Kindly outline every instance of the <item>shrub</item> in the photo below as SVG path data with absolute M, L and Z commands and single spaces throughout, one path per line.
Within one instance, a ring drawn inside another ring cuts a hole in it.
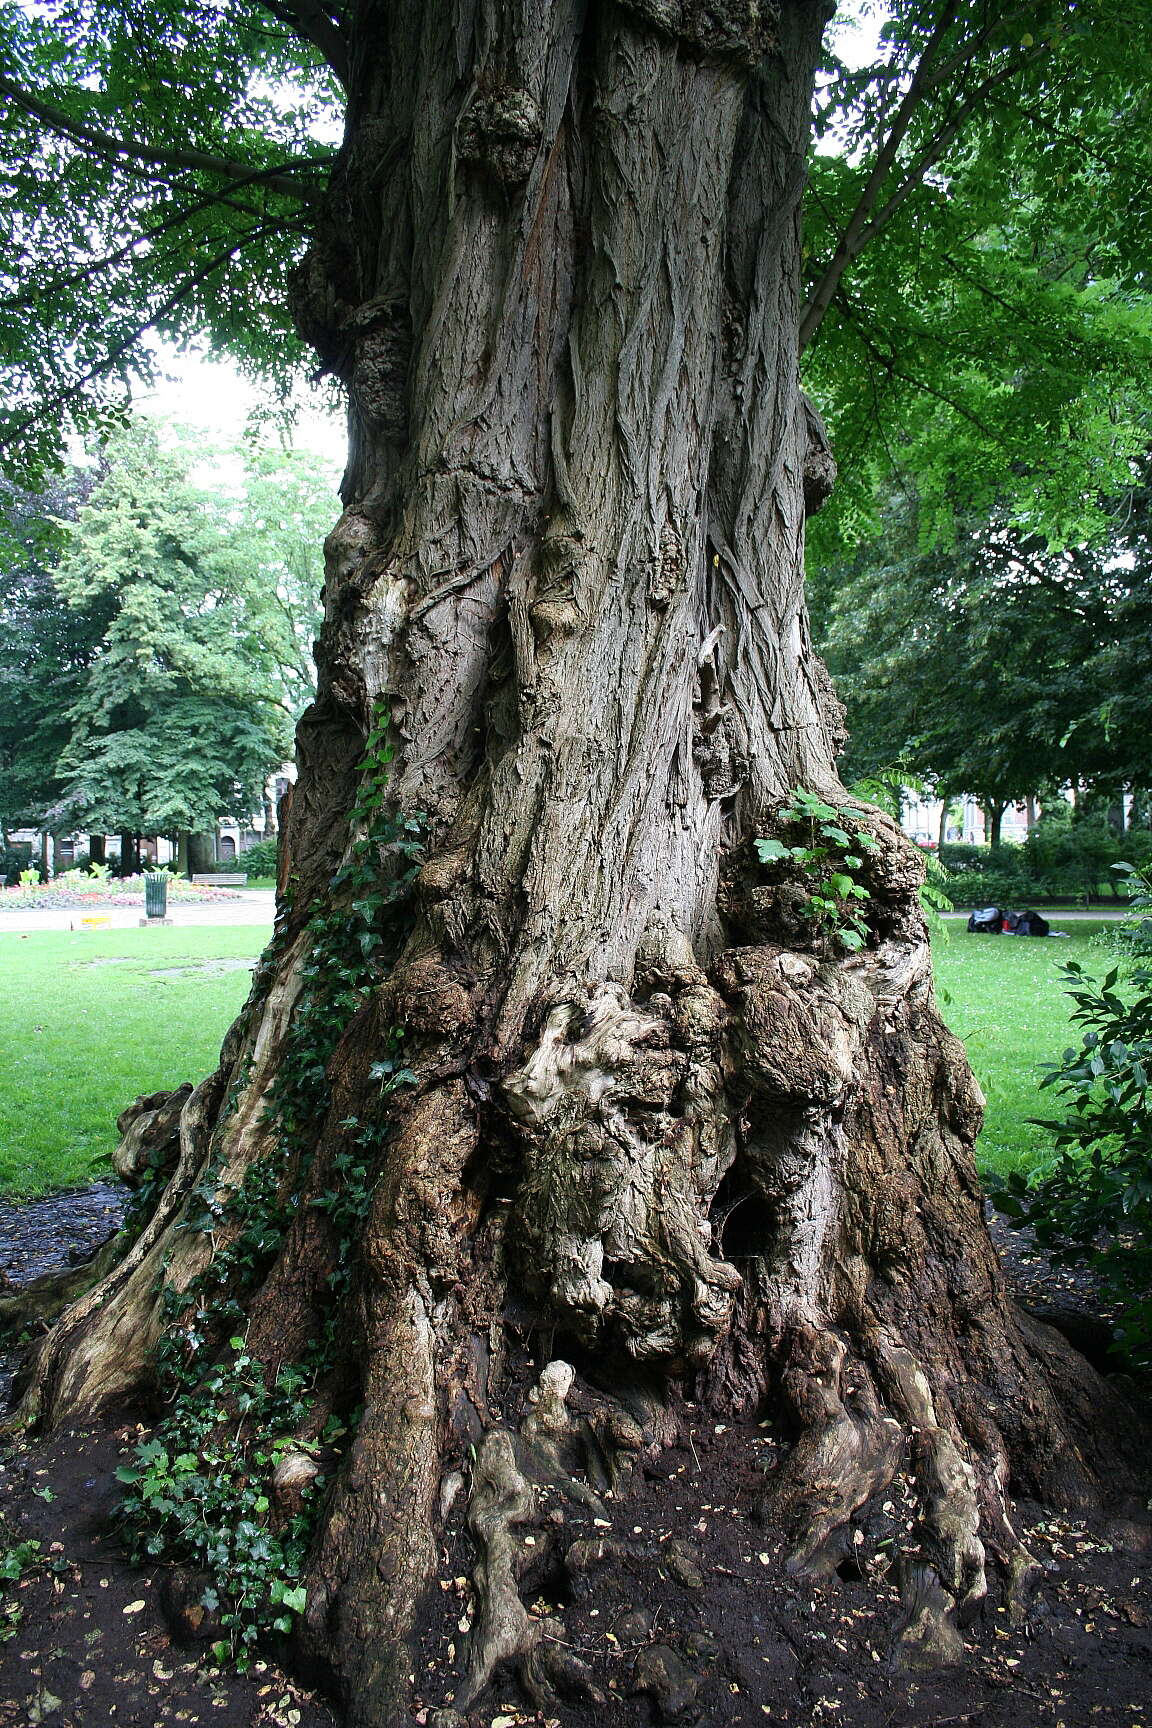
M 8 845 L 0 841 L 0 883 L 11 887 L 19 883 L 22 872 L 26 871 L 33 863 L 31 847 L 25 844 Z
M 263 877 L 275 877 L 277 873 L 278 843 L 274 836 L 254 843 L 243 852 L 237 862 L 250 876 Z
M 1005 844 L 995 848 L 951 842 L 940 848 L 940 860 L 951 876 L 953 897 L 961 905 L 1021 905 L 1031 901 L 1056 899 L 1075 900 L 1097 896 L 1105 882 L 1110 884 L 1115 898 L 1121 894 L 1121 884 L 1114 872 L 1122 859 L 1143 866 L 1152 860 L 1152 831 L 1138 830 L 1119 834 L 1101 819 L 1074 820 L 1059 813 L 1044 816 L 1021 846 Z
M 1115 1336 L 1125 1352 L 1140 1367 L 1152 1366 L 1152 970 L 1136 969 L 1122 985 L 1120 968 L 1113 968 L 1099 984 L 1074 961 L 1062 966 L 1075 1007 L 1071 1018 L 1086 1028 L 1079 1048 L 1069 1048 L 1040 1084 L 1059 1092 L 1067 1109 L 1062 1117 L 1034 1120 L 1053 1136 L 1053 1158 L 1037 1167 L 1030 1180 L 1018 1172 L 990 1186 L 992 1200 L 1016 1228 L 1028 1224 L 1055 1261 L 1093 1263 L 1121 1313 Z
M 958 876 L 995 869 L 1013 868 L 1018 861 L 1018 848 L 1002 846 L 996 848 L 968 843 L 948 842 L 938 848 L 939 861 L 954 875 Z
M 1135 850 L 1138 863 L 1147 854 L 1142 835 L 1119 833 L 1101 818 L 1076 820 L 1058 813 L 1044 816 L 1031 832 L 1021 849 L 1023 866 L 1029 877 L 1048 886 L 1050 892 L 1061 895 L 1090 895 L 1096 893 L 1102 883 L 1109 880 L 1112 867 Z
M 957 907 L 964 909 L 994 905 L 1005 907 L 1021 907 L 1030 900 L 1040 897 L 1041 891 L 1035 883 L 1030 882 L 1018 871 L 988 869 L 984 871 L 965 871 L 949 877 L 948 891 Z
M 1141 868 L 1126 861 L 1112 866 L 1132 904 L 1132 914 L 1121 923 L 1101 932 L 1102 943 L 1130 963 L 1144 964 L 1152 960 L 1152 864 L 1146 863 Z

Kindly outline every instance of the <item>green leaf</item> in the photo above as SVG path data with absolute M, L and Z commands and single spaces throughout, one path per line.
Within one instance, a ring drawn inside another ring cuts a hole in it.
M 777 861 L 789 856 L 789 850 L 781 841 L 774 839 L 756 839 L 755 847 L 761 862 L 766 863 Z

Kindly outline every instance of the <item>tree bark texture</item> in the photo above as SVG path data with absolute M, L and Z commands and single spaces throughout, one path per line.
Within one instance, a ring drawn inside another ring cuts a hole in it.
M 282 838 L 289 884 L 273 943 L 215 1074 L 157 1127 L 171 1173 L 157 1211 L 115 1272 L 64 1316 L 42 1347 L 24 1418 L 69 1422 L 152 1385 L 160 1339 L 192 1324 L 179 1308 L 240 1228 L 187 1229 L 199 1191 L 229 1196 L 255 1167 L 274 1169 L 284 1225 L 275 1248 L 238 1289 L 248 1352 L 271 1365 L 329 1340 L 303 1442 L 314 1442 L 328 1413 L 363 1408 L 354 1439 L 330 1479 L 312 1548 L 298 1647 L 334 1680 L 355 1724 L 407 1722 L 416 1630 L 444 1607 L 434 1584 L 444 1528 L 465 1518 L 478 1555 L 476 1623 L 460 1656 L 454 1708 L 466 1711 L 501 1667 L 517 1669 L 533 1698 L 552 1696 L 548 1649 L 519 1598 L 512 1532 L 533 1519 L 533 1481 L 589 1495 L 570 1445 L 577 1399 L 609 1457 L 659 1452 L 686 1394 L 730 1415 L 782 1408 L 796 1442 L 769 1493 L 796 1571 L 822 1578 L 841 1561 L 856 1518 L 902 1469 L 920 1496 L 918 1551 L 907 1560 L 904 1652 L 911 1663 L 956 1655 L 962 1622 L 985 1594 L 990 1557 L 1016 1586 L 1030 1569 L 1009 1517 L 1008 1485 L 1079 1502 L 1093 1492 L 1098 1384 L 1064 1347 L 1014 1315 L 986 1234 L 971 1154 L 982 1103 L 961 1049 L 936 1014 L 915 851 L 884 816 L 859 807 L 868 941 L 852 954 L 813 921 L 803 879 L 774 880 L 755 854 L 796 787 L 847 805 L 834 771 L 842 714 L 810 644 L 802 588 L 803 522 L 831 485 L 831 460 L 796 370 L 801 208 L 813 74 L 827 7 L 802 0 L 771 7 L 656 0 L 395 4 L 353 8 L 347 141 L 295 297 L 299 326 L 348 389 L 352 440 L 343 514 L 328 540 L 319 696 L 299 728 L 300 772 Z M 343 1000 L 310 1114 L 291 1103 L 328 918 L 353 930 L 376 886 L 402 880 L 405 835 L 420 834 L 421 869 Z M 353 1141 L 368 1173 L 350 1237 L 333 1199 Z

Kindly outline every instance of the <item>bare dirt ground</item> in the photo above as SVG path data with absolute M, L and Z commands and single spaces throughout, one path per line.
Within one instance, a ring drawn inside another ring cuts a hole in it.
M 610 1501 L 608 1521 L 544 1493 L 544 1519 L 521 1583 L 535 1614 L 561 1613 L 566 1642 L 592 1673 L 600 1699 L 573 1699 L 544 1714 L 527 1707 L 513 1679 L 498 1680 L 467 1719 L 470 1728 L 550 1723 L 563 1728 L 647 1728 L 647 1724 L 848 1724 L 871 1728 L 1152 1728 L 1152 1551 L 1145 1528 L 1092 1523 L 1025 1504 L 1017 1509 L 1026 1540 L 1046 1569 L 1025 1622 L 1011 1624 L 994 1588 L 983 1616 L 966 1631 L 966 1665 L 925 1677 L 895 1671 L 888 1653 L 899 1610 L 893 1556 L 913 1525 L 914 1505 L 899 1481 L 869 1519 L 857 1562 L 845 1562 L 833 1588 L 815 1589 L 785 1576 L 780 1533 L 757 1519 L 756 1508 L 779 1446 L 770 1424 L 721 1424 L 686 1406 L 684 1443 L 637 1474 L 626 1497 Z M 247 1677 L 214 1665 L 206 1645 L 179 1646 L 165 1617 L 165 1573 L 129 1566 L 117 1545 L 115 1468 L 148 1430 L 128 1416 L 98 1434 L 66 1432 L 0 1457 L 0 1728 L 45 1723 L 54 1728 L 157 1728 L 183 1722 L 239 1728 L 335 1728 L 338 1710 L 288 1677 L 271 1650 Z M 118 1191 L 101 1187 L 22 1208 L 0 1207 L 0 1276 L 18 1284 L 93 1247 L 117 1220 Z M 454 1635 L 428 1633 L 413 1723 L 440 1728 L 470 1624 L 472 1554 L 459 1505 L 449 1519 L 439 1583 L 453 1604 Z M 1088 1350 L 1102 1348 L 1109 1330 L 1091 1279 L 1053 1269 L 1036 1250 L 998 1227 L 1019 1297 L 1031 1307 L 1079 1314 Z M 573 1565 L 573 1544 L 583 1539 L 585 1564 Z

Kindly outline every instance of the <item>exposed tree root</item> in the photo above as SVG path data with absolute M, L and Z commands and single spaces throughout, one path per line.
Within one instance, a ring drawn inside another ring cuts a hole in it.
M 677 1430 L 667 1402 L 685 1374 L 696 1373 L 718 1412 L 778 1408 L 794 1438 L 758 1512 L 787 1531 L 787 1571 L 822 1584 L 865 1559 L 866 1521 L 899 1475 L 914 1492 L 918 1522 L 897 1565 L 902 1605 L 892 1658 L 912 1670 L 956 1662 L 996 1561 L 1002 1602 L 1021 1615 L 1039 1568 L 1015 1533 L 1006 1496 L 1014 1456 L 1040 1458 L 1049 1483 L 1085 1495 L 1094 1465 L 1065 1435 L 1067 1413 L 1087 1449 L 1087 1409 L 1103 1389 L 1054 1334 L 1028 1324 L 1068 1410 L 1063 1412 L 1013 1322 L 958 1153 L 976 1118 L 949 1042 L 892 1038 L 893 1028 L 931 1006 L 920 954 L 898 943 L 862 960 L 830 962 L 770 946 L 729 952 L 715 969 L 723 995 L 688 965 L 648 960 L 643 1004 L 614 984 L 553 1008 L 531 1053 L 504 1084 L 524 1165 L 514 1205 L 478 1216 L 462 1182 L 478 1147 L 474 1107 L 459 1080 L 436 1077 L 404 1103 L 364 1237 L 364 1418 L 330 1494 L 310 1576 L 300 1646 L 322 1673 L 334 1645 L 357 1655 L 335 1671 L 353 1724 L 403 1722 L 419 1608 L 436 1574 L 436 1535 L 468 1486 L 467 1524 L 477 1550 L 474 1619 L 455 1699 L 445 1701 L 444 1721 L 473 1709 L 499 1672 L 512 1673 L 535 1705 L 601 1697 L 594 1674 L 566 1642 L 562 1613 L 529 1614 L 519 1580 L 551 1552 L 579 1602 L 630 1552 L 609 1526 L 639 1460 L 655 1457 Z M 243 1169 L 261 1145 L 259 1014 L 244 1046 L 248 1088 L 222 1116 L 220 1078 L 180 1097 L 148 1099 L 126 1119 L 118 1163 L 128 1176 L 169 1171 L 155 1215 L 118 1265 L 76 1302 L 38 1349 L 19 1422 L 48 1422 L 145 1386 L 161 1324 L 155 1274 L 211 1142 Z M 524 1279 L 515 1307 L 599 1353 L 603 1389 L 557 1358 L 509 1405 L 502 1329 L 512 1275 Z M 251 1310 L 249 1341 L 258 1351 L 302 1325 L 323 1288 L 311 1267 L 314 1215 L 304 1214 Z M 400 1003 L 439 1055 L 466 1015 L 466 999 L 427 958 L 388 985 L 389 1017 Z M 691 1706 L 695 1682 L 673 1651 L 656 1642 L 641 1650 L 634 1681 L 668 1721 Z M 301 1448 L 281 1458 L 271 1490 L 280 1516 L 291 1516 L 318 1470 L 311 1441 L 332 1401 L 319 1398 Z M 577 1508 L 594 1533 L 569 1540 L 541 1514 L 541 1493 Z M 349 1109 L 363 1057 L 333 1077 L 332 1117 Z M 750 1207 L 735 1239 L 755 1249 L 733 1266 L 723 1252 L 739 1204 Z M 898 1139 L 914 1156 L 893 1163 L 879 1125 L 899 1112 Z M 695 1557 L 669 1547 L 662 1559 L 687 1580 L 700 1577 Z M 185 1244 L 166 1275 L 185 1283 L 199 1262 Z M 899 1051 L 900 1104 L 892 1106 L 890 1054 Z M 459 1229 L 445 1229 L 444 1197 L 455 1194 Z M 736 1202 L 713 1206 L 722 1183 L 735 1184 Z M 649 1388 L 628 1384 L 641 1363 Z M 476 1444 L 470 1478 L 462 1443 Z M 955 1087 L 951 1116 L 938 1099 Z M 284 1014 L 283 994 L 262 1011 Z
M 851 1398 L 852 1409 L 843 1401 L 846 1346 L 832 1333 L 805 1331 L 794 1336 L 783 1386 L 799 1437 L 789 1457 L 783 1478 L 773 1489 L 771 1512 L 797 1531 L 787 1561 L 789 1572 L 817 1580 L 829 1578 L 851 1551 L 849 1528 L 852 1515 L 890 1484 L 903 1457 L 905 1437 L 902 1425 L 882 1412 L 866 1379 Z
M 516 1587 L 517 1527 L 531 1521 L 537 1508 L 532 1488 L 517 1467 L 511 1435 L 496 1430 L 486 1437 L 476 1461 L 467 1519 L 481 1554 L 475 1575 L 478 1606 L 465 1679 L 455 1702 L 466 1711 L 488 1682 L 500 1662 L 524 1666 L 532 1659 L 542 1634 L 540 1623 L 529 1618 Z

